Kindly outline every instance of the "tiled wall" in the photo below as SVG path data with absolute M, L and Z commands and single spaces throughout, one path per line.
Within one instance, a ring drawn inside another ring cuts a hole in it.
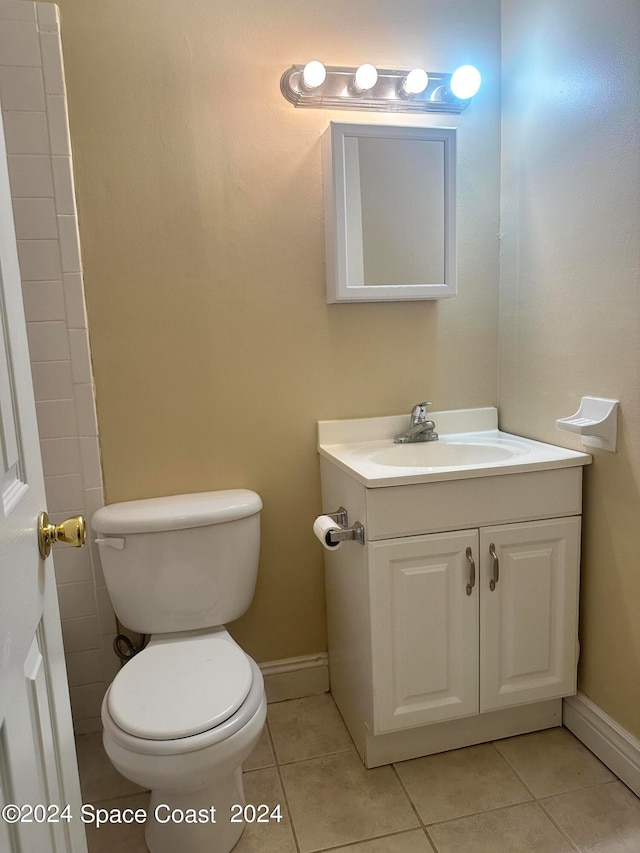
M 85 308 L 58 14 L 54 5 L 23 0 L 0 0 L 0 99 L 6 142 L 21 274 L 49 514 L 55 522 L 78 512 L 90 516 L 104 502 L 89 344 Z M 94 544 L 75 549 L 55 545 L 54 558 L 74 721 L 78 733 L 100 729 L 100 702 L 119 665 L 111 647 L 116 625 Z

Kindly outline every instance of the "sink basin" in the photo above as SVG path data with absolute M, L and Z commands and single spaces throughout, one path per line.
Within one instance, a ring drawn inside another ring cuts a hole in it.
M 512 474 L 589 464 L 591 457 L 584 453 L 536 441 L 499 430 L 496 408 L 491 407 L 476 409 L 450 410 L 431 413 L 440 437 L 438 441 L 400 444 L 394 443 L 393 437 L 407 428 L 407 415 L 337 421 L 319 422 L 318 447 L 319 454 L 370 488 Z
M 420 443 L 395 444 L 385 449 L 369 453 L 369 461 L 377 465 L 414 468 L 435 468 L 490 464 L 504 461 L 519 456 L 528 451 L 527 445 L 503 440 L 498 443 L 453 441 L 443 440 Z

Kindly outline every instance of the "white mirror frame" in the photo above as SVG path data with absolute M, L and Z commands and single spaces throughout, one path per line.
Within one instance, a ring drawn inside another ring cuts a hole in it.
M 371 302 L 438 299 L 457 295 L 456 248 L 456 130 L 452 128 L 435 128 L 331 123 L 322 138 L 327 291 L 327 302 Z M 444 282 L 430 284 L 403 284 L 367 286 L 350 282 L 348 272 L 347 218 L 345 168 L 345 137 L 366 137 L 434 141 L 442 142 L 444 153 L 444 233 L 445 237 L 444 256 Z

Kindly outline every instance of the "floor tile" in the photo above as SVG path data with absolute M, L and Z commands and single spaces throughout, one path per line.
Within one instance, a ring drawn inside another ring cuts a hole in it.
M 573 853 L 573 849 L 536 803 L 528 803 L 468 817 L 430 827 L 429 832 L 440 853 L 524 853 Z
M 259 823 L 247 824 L 239 842 L 234 849 L 234 853 L 295 853 L 296 849 L 291 827 L 291 821 L 284 802 L 284 797 L 277 770 L 273 767 L 244 773 L 244 781 L 246 802 L 255 806 L 266 804 L 272 809 L 277 805 L 281 806 L 282 821 L 271 820 L 267 823 Z
M 144 840 L 144 823 L 119 824 L 109 822 L 97 827 L 93 824 L 86 824 L 87 840 L 89 853 L 144 853 L 148 853 Z M 122 810 L 126 808 L 148 810 L 149 793 L 147 792 L 126 797 L 105 800 L 99 803 L 97 807 L 101 808 Z
M 356 752 L 352 751 L 285 765 L 280 769 L 301 853 L 309 853 L 329 847 L 346 844 L 416 827 L 419 823 L 391 767 L 387 766 L 369 770 L 365 768 Z
M 242 766 L 245 772 L 272 766 L 276 764 L 267 726 L 265 725 L 259 741 L 251 754 Z
M 422 819 L 425 824 L 448 820 L 491 809 L 522 803 L 532 798 L 503 759 L 498 755 L 490 743 L 466 748 L 398 763 L 395 767 Z
M 278 762 L 285 763 L 351 750 L 353 744 L 335 704 L 329 693 L 271 704 L 268 711 L 268 722 Z
M 563 794 L 543 801 L 543 805 L 567 834 L 578 846 L 583 853 L 638 853 L 640 849 L 640 800 L 620 782 L 608 784 Z
M 144 791 L 141 787 L 120 775 L 115 769 L 104 751 L 101 732 L 76 736 L 76 743 L 77 754 L 83 802 L 88 803 L 93 803 L 100 800 L 123 796 Z
M 384 837 L 339 848 L 339 853 L 433 853 L 433 847 L 427 839 L 423 830 L 420 829 Z
M 584 746 L 565 728 L 560 727 L 507 739 L 495 742 L 495 746 L 506 759 L 537 798 L 549 796 L 615 780 L 615 776 Z

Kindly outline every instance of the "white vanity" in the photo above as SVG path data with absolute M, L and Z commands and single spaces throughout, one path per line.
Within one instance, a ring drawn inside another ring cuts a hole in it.
M 496 408 L 433 412 L 440 441 L 394 445 L 393 436 L 407 428 L 407 416 L 318 423 L 324 514 L 346 507 L 349 526 L 358 520 L 364 527 L 364 545 L 348 541 L 325 556 L 331 690 L 365 764 L 370 767 L 561 724 L 561 698 L 576 692 L 582 466 L 592 461 L 589 455 L 498 432 Z

